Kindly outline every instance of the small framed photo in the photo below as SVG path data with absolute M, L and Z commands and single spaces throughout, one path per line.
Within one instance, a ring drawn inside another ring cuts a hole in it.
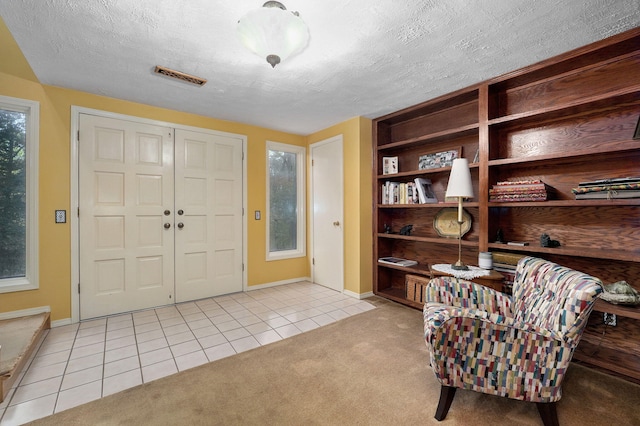
M 457 148 L 441 152 L 429 153 L 419 156 L 419 162 L 418 166 L 419 170 L 422 170 L 438 168 L 449 167 L 453 165 L 453 160 L 461 157 L 462 151 L 462 147 Z
M 639 118 L 636 127 L 635 132 L 633 138 L 633 139 L 638 140 L 640 139 L 640 116 Z
M 398 157 L 396 156 L 394 157 L 383 157 L 383 175 L 397 174 L 398 172 Z

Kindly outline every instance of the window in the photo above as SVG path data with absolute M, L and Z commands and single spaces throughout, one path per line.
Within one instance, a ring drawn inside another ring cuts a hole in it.
M 267 260 L 273 260 L 305 256 L 306 252 L 305 241 L 305 211 L 304 207 L 305 197 L 304 191 L 305 185 L 305 148 L 296 146 L 267 141 L 267 150 Z
M 37 210 L 38 188 L 38 150 L 39 104 L 35 102 L 0 96 L 0 211 L 2 219 L 0 223 L 0 292 L 20 291 L 38 288 L 38 217 Z

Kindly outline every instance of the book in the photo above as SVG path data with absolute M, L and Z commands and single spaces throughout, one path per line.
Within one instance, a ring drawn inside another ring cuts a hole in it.
M 491 195 L 489 201 L 492 202 L 514 202 L 537 201 L 547 201 L 547 194 L 545 193 L 543 194 L 520 194 L 498 195 Z
M 423 178 L 415 178 L 415 186 L 417 190 L 418 194 L 419 203 L 425 204 L 428 203 L 437 203 L 438 201 L 436 196 L 432 189 L 431 184 L 431 180 Z
M 502 181 L 498 182 L 493 186 L 496 187 L 529 187 L 533 185 L 544 185 L 544 183 L 540 180 L 524 180 L 520 181 Z
M 395 174 L 398 173 L 398 157 L 396 156 L 394 157 L 383 157 L 383 175 Z
M 514 265 L 505 263 L 493 262 L 493 268 L 497 270 L 504 271 L 515 271 L 518 265 Z
M 640 190 L 610 190 L 606 191 L 596 191 L 583 193 L 579 193 L 575 194 L 575 200 L 594 199 L 619 199 L 636 198 L 640 198 Z
M 572 192 L 577 195 L 578 194 L 597 192 L 622 191 L 636 190 L 640 190 L 640 183 L 631 182 L 629 183 L 623 183 L 611 184 L 595 186 L 588 186 L 584 187 L 572 188 Z
M 640 177 L 625 177 L 623 178 L 611 178 L 580 182 L 577 186 L 582 187 L 597 186 L 610 185 L 629 183 L 640 183 Z
M 515 268 L 520 259 L 526 256 L 522 254 L 507 252 L 495 251 L 492 252 L 493 260 L 494 265 L 499 264 L 506 264 L 511 265 Z
M 513 202 L 536 201 L 546 201 L 549 196 L 549 186 L 540 180 L 525 180 L 521 181 L 504 181 L 498 182 L 489 189 L 489 202 Z
M 529 242 L 521 241 L 511 241 L 507 242 L 507 245 L 520 246 L 528 246 L 529 244 Z
M 380 263 L 398 266 L 406 266 L 404 267 L 415 265 L 419 262 L 412 260 L 411 260 L 395 257 L 383 257 L 378 259 L 379 264 Z

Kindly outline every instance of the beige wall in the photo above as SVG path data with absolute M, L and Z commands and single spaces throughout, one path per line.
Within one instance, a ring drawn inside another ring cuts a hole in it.
M 39 207 L 40 245 L 40 288 L 36 290 L 0 294 L 0 313 L 46 306 L 51 306 L 53 321 L 71 317 L 71 224 L 54 224 L 54 209 L 64 209 L 70 212 L 71 186 L 70 142 L 71 106 L 78 106 L 171 123 L 247 135 L 247 213 L 266 209 L 266 189 L 265 185 L 266 165 L 265 153 L 267 140 L 303 146 L 343 133 L 344 137 L 345 173 L 345 285 L 347 290 L 360 294 L 371 291 L 371 121 L 361 118 L 355 118 L 306 137 L 248 125 L 221 120 L 40 84 L 27 63 L 4 23 L 0 20 L 0 87 L 0 95 L 38 101 L 40 105 L 40 184 Z M 288 260 L 266 262 L 266 222 L 254 220 L 253 215 L 248 213 L 247 284 L 251 286 L 311 276 L 308 257 Z

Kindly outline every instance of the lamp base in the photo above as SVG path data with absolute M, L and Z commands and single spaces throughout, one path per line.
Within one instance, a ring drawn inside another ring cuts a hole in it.
M 468 266 L 464 264 L 461 260 L 458 260 L 456 263 L 451 265 L 451 268 L 454 270 L 469 270 Z

